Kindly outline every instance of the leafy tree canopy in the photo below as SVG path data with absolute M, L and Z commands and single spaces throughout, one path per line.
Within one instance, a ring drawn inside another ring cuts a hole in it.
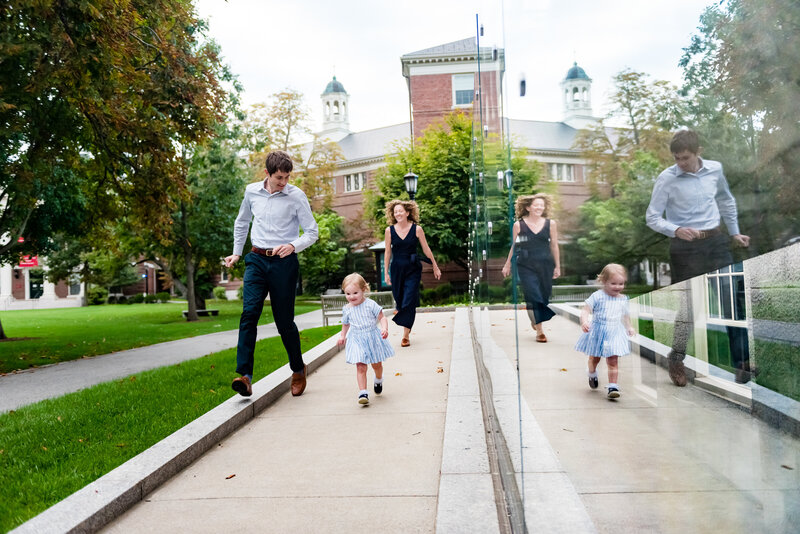
M 427 240 L 438 261 L 453 261 L 467 270 L 468 262 L 469 215 L 472 166 L 477 161 L 475 173 L 484 172 L 486 182 L 496 183 L 495 172 L 507 168 L 508 147 L 493 138 L 473 147 L 473 124 L 471 115 L 459 112 L 455 112 L 445 116 L 443 122 L 429 126 L 413 146 L 398 146 L 395 153 L 386 156 L 387 166 L 381 170 L 376 179 L 377 190 L 365 192 L 364 211 L 371 220 L 376 234 L 382 238 L 385 225 L 385 203 L 393 199 L 408 198 L 403 178 L 410 170 L 419 175 L 418 189 L 415 199 L 420 208 L 420 216 Z M 520 151 L 512 149 L 511 166 L 515 174 L 514 192 L 531 193 L 539 175 L 539 166 Z M 494 194 L 492 198 L 494 212 L 501 223 L 506 220 L 503 195 Z M 507 234 L 501 228 L 494 234 L 501 237 Z
M 160 228 L 168 224 L 174 201 L 184 190 L 182 160 L 176 156 L 179 148 L 206 138 L 219 117 L 224 94 L 218 83 L 225 75 L 213 44 L 201 42 L 204 25 L 195 17 L 191 3 L 180 0 L 147 0 L 139 2 L 109 0 L 69 1 L 11 0 L 0 5 L 0 159 L 1 252 L 11 252 L 20 234 L 42 254 L 50 247 L 53 227 L 64 225 L 70 229 L 99 220 L 107 220 L 124 213 Z M 92 216 L 79 221 L 82 211 L 90 211 Z

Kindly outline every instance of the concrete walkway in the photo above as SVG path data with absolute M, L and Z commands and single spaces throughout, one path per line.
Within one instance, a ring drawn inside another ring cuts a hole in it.
M 390 340 L 397 353 L 385 363 L 384 394 L 377 396 L 371 393 L 369 406 L 358 405 L 355 367 L 345 363 L 343 351 L 310 375 L 306 392 L 298 398 L 285 395 L 105 529 L 104 532 L 174 532 L 213 533 L 241 530 L 249 532 L 374 532 L 389 533 L 432 532 L 435 523 L 446 409 L 454 313 L 418 314 L 410 348 L 400 348 L 400 328 L 391 328 Z M 369 384 L 372 391 L 372 371 L 369 372 Z
M 43 400 L 58 397 L 97 384 L 128 376 L 132 374 L 197 358 L 236 346 L 238 342 L 238 329 L 171 341 L 94 357 L 76 360 L 15 372 L 0 376 L 0 413 Z M 322 326 L 322 313 L 320 309 L 296 316 L 295 321 L 299 330 Z M 279 335 L 274 323 L 258 326 L 257 340 Z
M 544 326 L 549 343 L 538 344 L 523 312 L 520 316 L 519 334 L 521 390 L 525 404 L 573 484 L 598 532 L 717 533 L 795 533 L 800 519 L 800 441 L 753 417 L 739 406 L 692 385 L 681 389 L 672 384 L 665 370 L 640 357 L 631 355 L 620 359 L 621 396 L 616 402 L 606 398 L 607 370 L 603 362 L 599 366 L 600 389 L 590 390 L 585 372 L 587 357 L 573 349 L 580 332 L 578 325 L 558 315 Z M 494 348 L 511 361 L 516 358 L 514 311 L 493 311 L 489 313 Z M 546 473 L 527 472 L 525 481 L 530 496 L 547 481 Z M 531 451 L 531 463 L 541 451 Z M 530 440 L 523 430 L 524 442 Z
M 399 348 L 400 329 L 392 325 L 390 339 L 398 354 L 386 362 L 384 393 L 365 407 L 356 404 L 355 368 L 344 363 L 343 353 L 315 362 L 306 393 L 297 399 L 288 395 L 288 367 L 254 384 L 254 400 L 234 397 L 207 415 L 219 432 L 206 433 L 196 426 L 175 433 L 193 437 L 186 449 L 206 443 L 192 464 L 172 462 L 175 446 L 168 438 L 143 454 L 151 464 L 164 464 L 164 473 L 151 482 L 134 459 L 19 528 L 19 532 L 63 532 L 59 524 L 103 501 L 103 512 L 114 518 L 102 532 L 117 533 L 160 531 L 212 533 L 243 529 L 250 532 L 344 533 L 370 531 L 393 533 L 421 532 L 490 534 L 500 532 L 496 503 L 503 504 L 488 468 L 486 442 L 469 331 L 464 329 L 466 310 L 418 315 L 410 348 Z M 795 532 L 800 520 L 800 447 L 798 440 L 757 420 L 735 404 L 694 386 L 673 387 L 664 370 L 635 355 L 622 359 L 620 372 L 621 398 L 614 402 L 605 398 L 605 366 L 600 369 L 601 389 L 590 391 L 585 374 L 585 357 L 572 349 L 580 331 L 577 324 L 559 315 L 544 326 L 550 342 L 536 343 L 523 311 L 517 333 L 514 310 L 476 312 L 476 333 L 493 386 L 493 402 L 509 451 L 523 502 L 528 532 L 580 533 L 604 532 L 706 533 Z M 517 337 L 519 341 L 521 382 L 518 389 L 515 367 Z M 268 390 L 280 396 L 273 402 L 263 396 Z

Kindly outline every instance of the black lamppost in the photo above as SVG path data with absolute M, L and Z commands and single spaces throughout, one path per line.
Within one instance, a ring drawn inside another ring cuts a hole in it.
M 414 174 L 413 172 L 409 171 L 409 173 L 404 176 L 405 188 L 408 193 L 411 200 L 413 201 L 417 190 L 418 180 L 418 175 Z

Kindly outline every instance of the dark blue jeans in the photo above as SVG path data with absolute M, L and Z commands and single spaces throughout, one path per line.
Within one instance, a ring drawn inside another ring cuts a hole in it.
M 300 345 L 299 333 L 294 320 L 295 290 L 298 278 L 299 264 L 296 253 L 281 259 L 277 256 L 267 257 L 250 252 L 245 257 L 245 270 L 243 292 L 243 310 L 240 321 L 236 372 L 242 375 L 253 375 L 254 351 L 258 324 L 264 305 L 264 301 L 269 293 L 274 320 L 288 355 L 290 366 L 293 372 L 301 372 L 304 367 Z

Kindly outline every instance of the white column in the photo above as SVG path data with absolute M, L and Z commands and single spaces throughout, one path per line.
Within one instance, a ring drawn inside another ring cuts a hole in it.
M 2 265 L 0 268 L 0 310 L 8 309 L 10 303 L 14 301 L 12 294 L 13 272 L 13 267 L 10 265 Z
M 55 284 L 49 281 L 47 277 L 48 272 L 48 268 L 45 264 L 43 267 L 44 272 L 43 285 L 43 294 L 39 300 L 40 302 L 45 301 L 50 301 L 58 299 L 55 292 Z
M 3 300 L 12 298 L 13 268 L 10 264 L 0 266 L 0 300 Z

